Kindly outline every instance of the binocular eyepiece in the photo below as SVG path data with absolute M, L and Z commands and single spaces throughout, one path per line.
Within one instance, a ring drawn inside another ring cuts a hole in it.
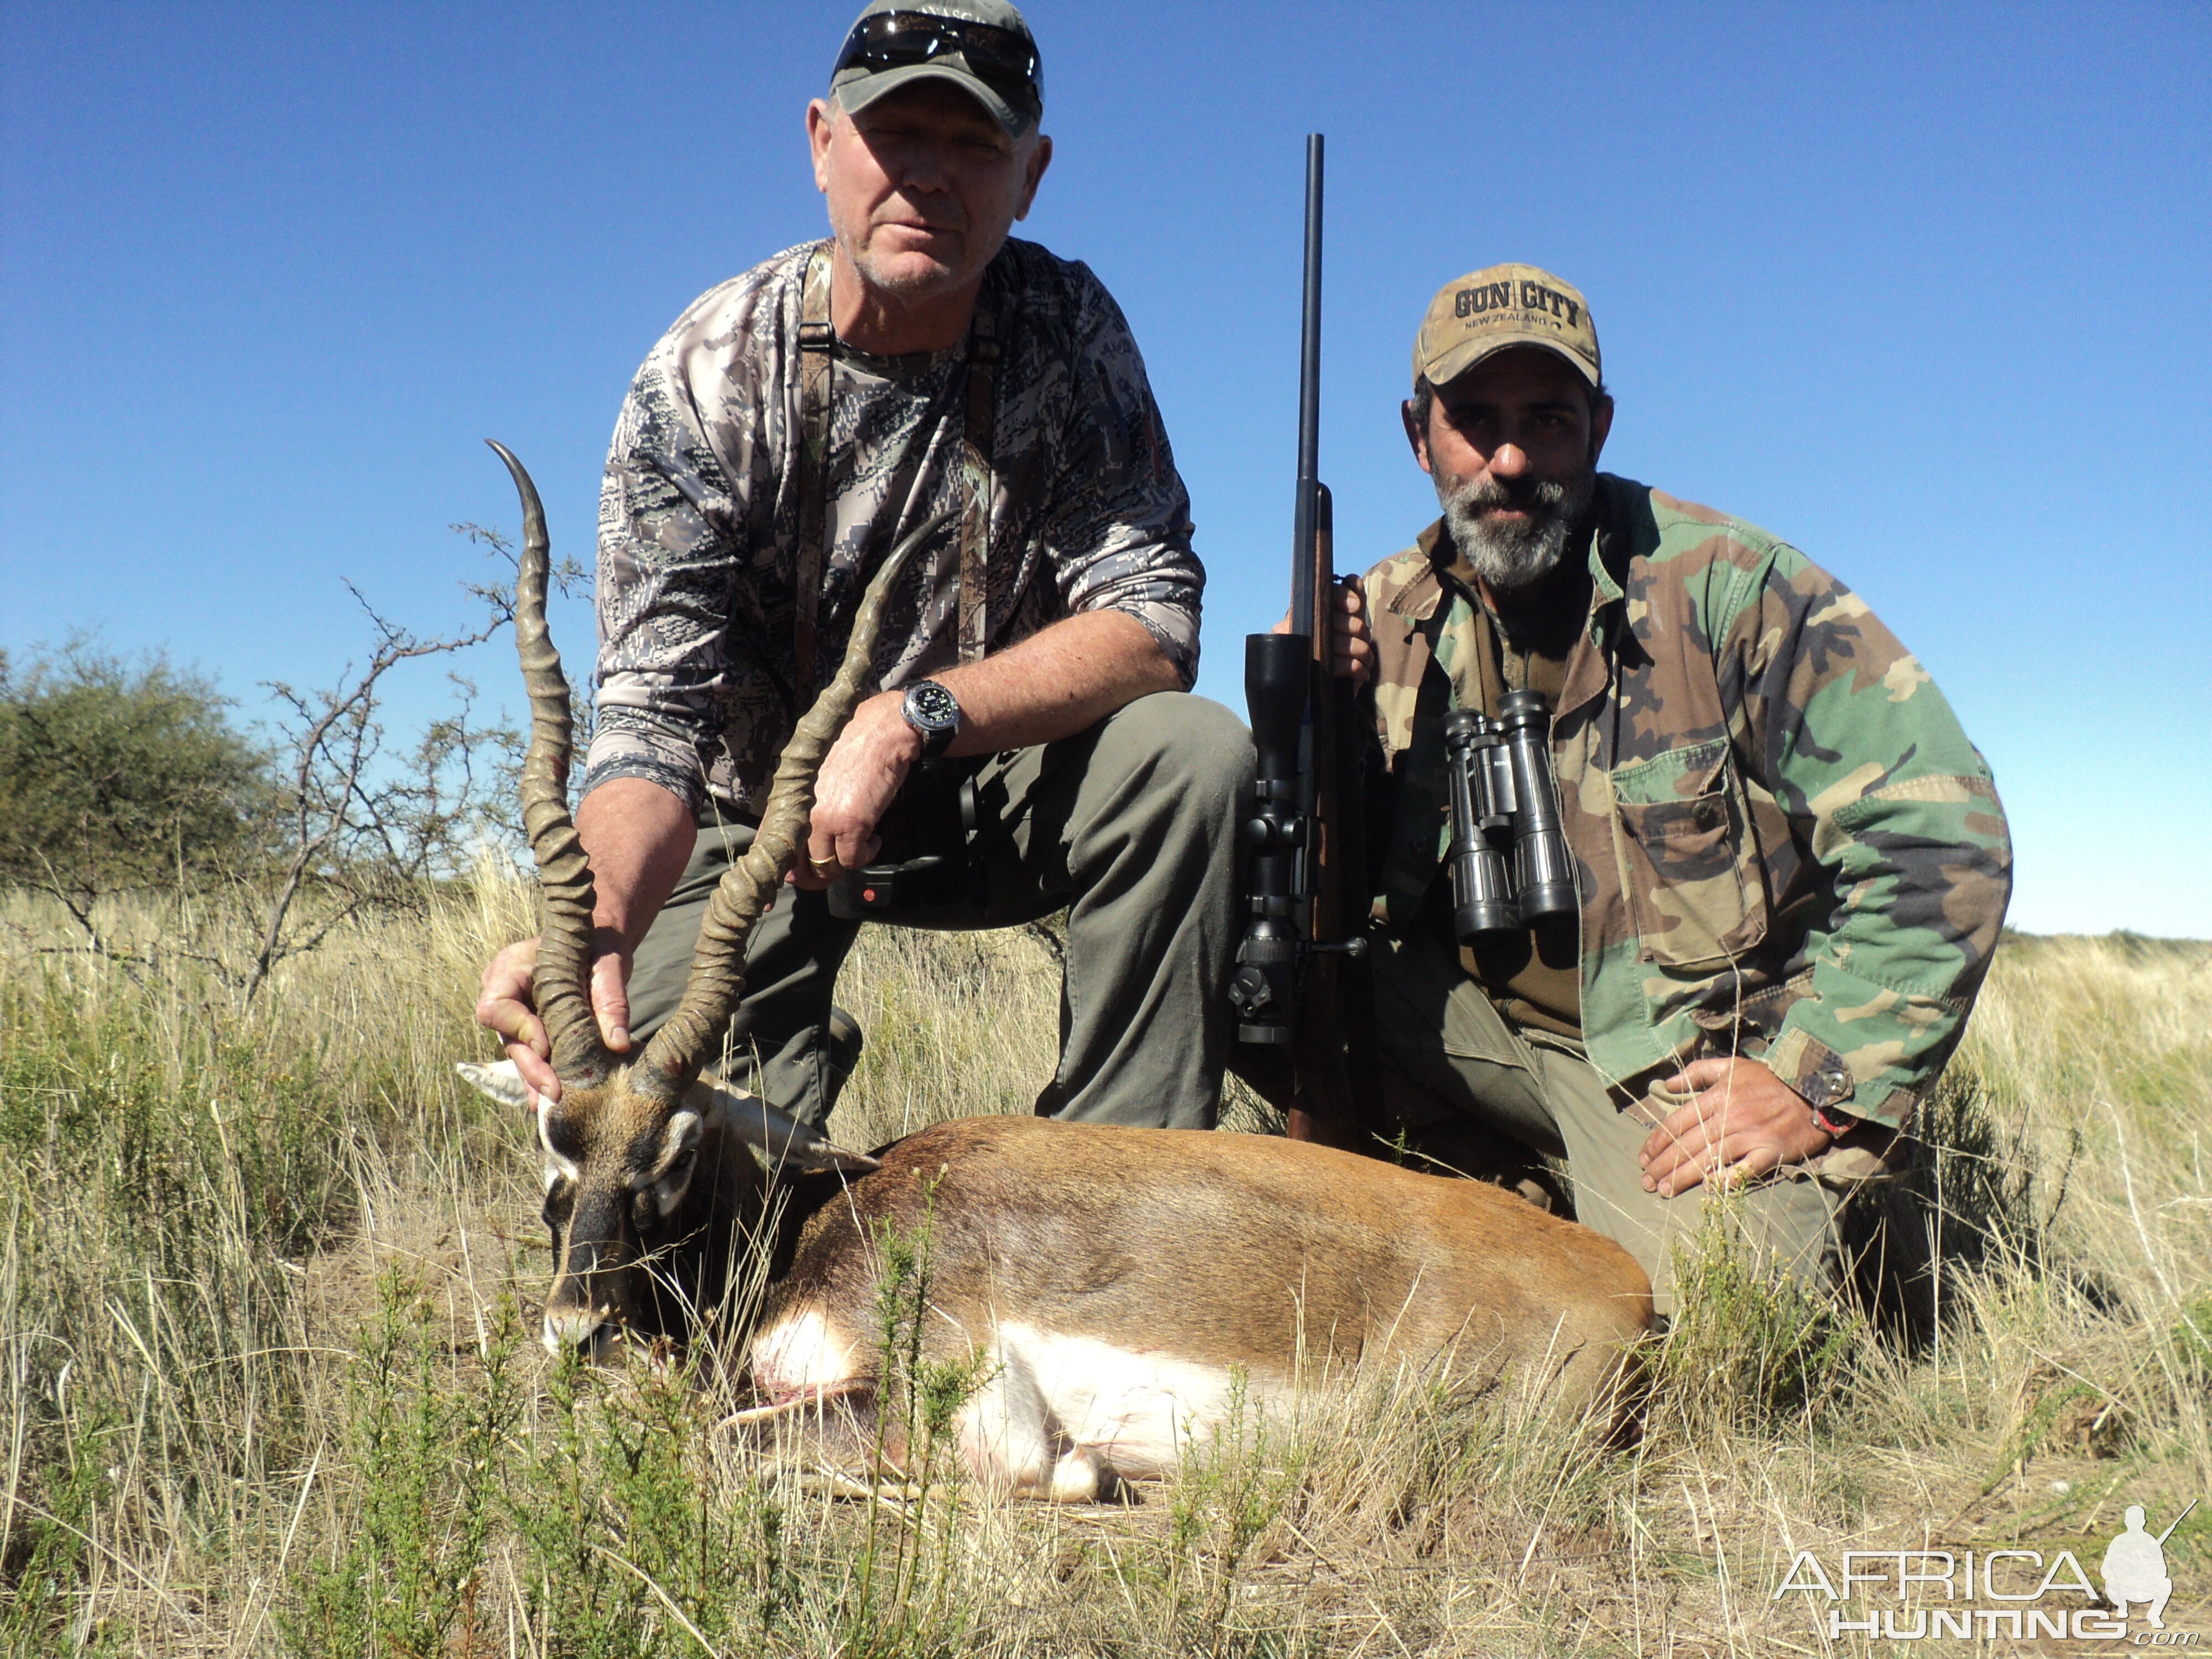
M 1549 751 L 1550 709 L 1541 692 L 1524 690 L 1506 694 L 1497 721 L 1475 710 L 1455 710 L 1444 720 L 1451 833 L 1449 861 L 1453 891 L 1455 933 L 1462 945 L 1578 913 L 1579 905 L 1572 856 L 1568 849 Z

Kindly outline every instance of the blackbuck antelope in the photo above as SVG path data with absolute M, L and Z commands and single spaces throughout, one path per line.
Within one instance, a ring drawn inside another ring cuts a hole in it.
M 1617 1245 L 1488 1184 L 1419 1174 L 1311 1144 L 1241 1135 L 1095 1127 L 1001 1116 L 942 1122 L 866 1156 L 834 1148 L 763 1102 L 701 1075 L 740 995 L 746 941 L 805 839 L 818 766 L 863 692 L 888 591 L 924 532 L 893 550 L 867 586 L 842 666 L 784 750 L 755 842 L 714 896 L 679 1010 L 632 1060 L 603 1048 L 586 994 L 593 877 L 565 805 L 571 721 L 567 685 L 544 623 L 548 541 L 535 488 L 514 455 L 494 445 L 513 473 L 526 514 L 515 628 L 533 719 L 521 799 L 542 892 L 535 991 L 562 1092 L 537 1111 L 556 1267 L 543 1327 L 548 1347 L 594 1346 L 627 1334 L 681 1335 L 688 1309 L 715 1305 L 733 1273 L 754 1273 L 766 1282 L 747 1361 L 760 1421 L 834 1401 L 866 1412 L 879 1364 L 874 1328 L 879 1229 L 927 1230 L 933 1267 L 924 1351 L 933 1359 L 981 1359 L 982 1384 L 957 1422 L 963 1458 L 975 1474 L 1006 1490 L 1073 1502 L 1093 1498 L 1109 1480 L 1172 1470 L 1182 1438 L 1219 1419 L 1235 1387 L 1264 1407 L 1315 1364 L 1395 1358 L 1442 1365 L 1476 1383 L 1510 1373 L 1574 1411 L 1609 1387 L 1623 1348 L 1650 1327 L 1646 1276 Z M 473 1084 L 517 1103 L 525 1093 L 511 1066 L 462 1066 Z

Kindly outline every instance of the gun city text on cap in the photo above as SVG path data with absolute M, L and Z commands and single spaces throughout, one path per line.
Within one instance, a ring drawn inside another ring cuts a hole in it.
M 1417 333 L 1413 353 L 1413 379 L 1442 386 L 1493 354 L 1516 346 L 1534 346 L 1551 350 L 1571 362 L 1592 386 L 1601 380 L 1599 344 L 1585 301 L 1577 289 L 1531 264 L 1504 264 L 1474 272 L 1447 283 L 1432 299 Z

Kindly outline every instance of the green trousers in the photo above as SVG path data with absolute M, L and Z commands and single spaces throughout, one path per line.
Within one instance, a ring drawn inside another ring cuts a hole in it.
M 1668 1103 L 1651 1099 L 1652 1077 L 1609 1087 L 1571 1040 L 1508 1025 L 1439 932 L 1401 941 L 1376 938 L 1374 957 L 1376 1034 L 1381 1060 L 1374 1097 L 1384 1134 L 1403 1133 L 1408 1143 L 1449 1166 L 1478 1175 L 1508 1171 L 1534 1152 L 1565 1162 L 1577 1220 L 1622 1244 L 1651 1277 L 1657 1311 L 1671 1315 L 1675 1244 L 1698 1231 L 1716 1202 L 1768 1271 L 1826 1290 L 1842 1271 L 1835 1220 L 1842 1194 L 1804 1170 L 1781 1172 L 1752 1187 L 1715 1198 L 1703 1185 L 1668 1200 L 1643 1188 L 1638 1153 Z
M 1137 700 L 1074 738 L 989 757 L 977 772 L 977 849 L 989 873 L 983 907 L 959 903 L 897 915 L 894 925 L 945 929 L 1006 927 L 1067 910 L 1059 1066 L 1036 1097 L 1040 1115 L 1141 1127 L 1212 1127 L 1232 1030 L 1222 994 L 1239 937 L 1234 915 L 1237 825 L 1249 801 L 1254 754 L 1243 723 L 1221 705 L 1183 693 L 1160 693 Z M 825 1035 L 837 973 L 863 922 L 831 916 L 825 894 L 787 888 L 755 930 L 747 951 L 746 991 L 731 1026 L 740 1082 L 811 1125 L 826 1121 L 838 1083 Z M 638 949 L 629 982 L 633 1033 L 648 1036 L 677 1006 L 708 900 L 726 866 L 751 844 L 748 824 L 705 824 L 680 883 Z

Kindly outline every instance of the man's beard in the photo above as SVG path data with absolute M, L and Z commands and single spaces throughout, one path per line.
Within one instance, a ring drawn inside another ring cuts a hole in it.
M 975 274 L 960 264 L 970 239 L 964 228 L 957 234 L 956 252 L 951 259 L 933 254 L 917 256 L 917 250 L 878 253 L 873 244 L 873 223 L 864 222 L 840 239 L 866 288 L 908 303 L 925 301 L 959 288 Z
M 961 286 L 968 273 L 933 260 L 927 264 L 917 262 L 901 270 L 894 263 L 905 256 L 878 258 L 866 250 L 853 259 L 867 288 L 910 303 L 929 300 Z
M 1557 567 L 1595 493 L 1595 469 L 1584 466 L 1571 481 L 1545 480 L 1511 488 L 1488 476 L 1469 479 L 1454 489 L 1440 477 L 1437 481 L 1438 497 L 1454 545 L 1472 568 L 1493 588 L 1512 591 L 1529 588 Z M 1485 509 L 1516 508 L 1529 515 L 1518 524 L 1484 519 Z

